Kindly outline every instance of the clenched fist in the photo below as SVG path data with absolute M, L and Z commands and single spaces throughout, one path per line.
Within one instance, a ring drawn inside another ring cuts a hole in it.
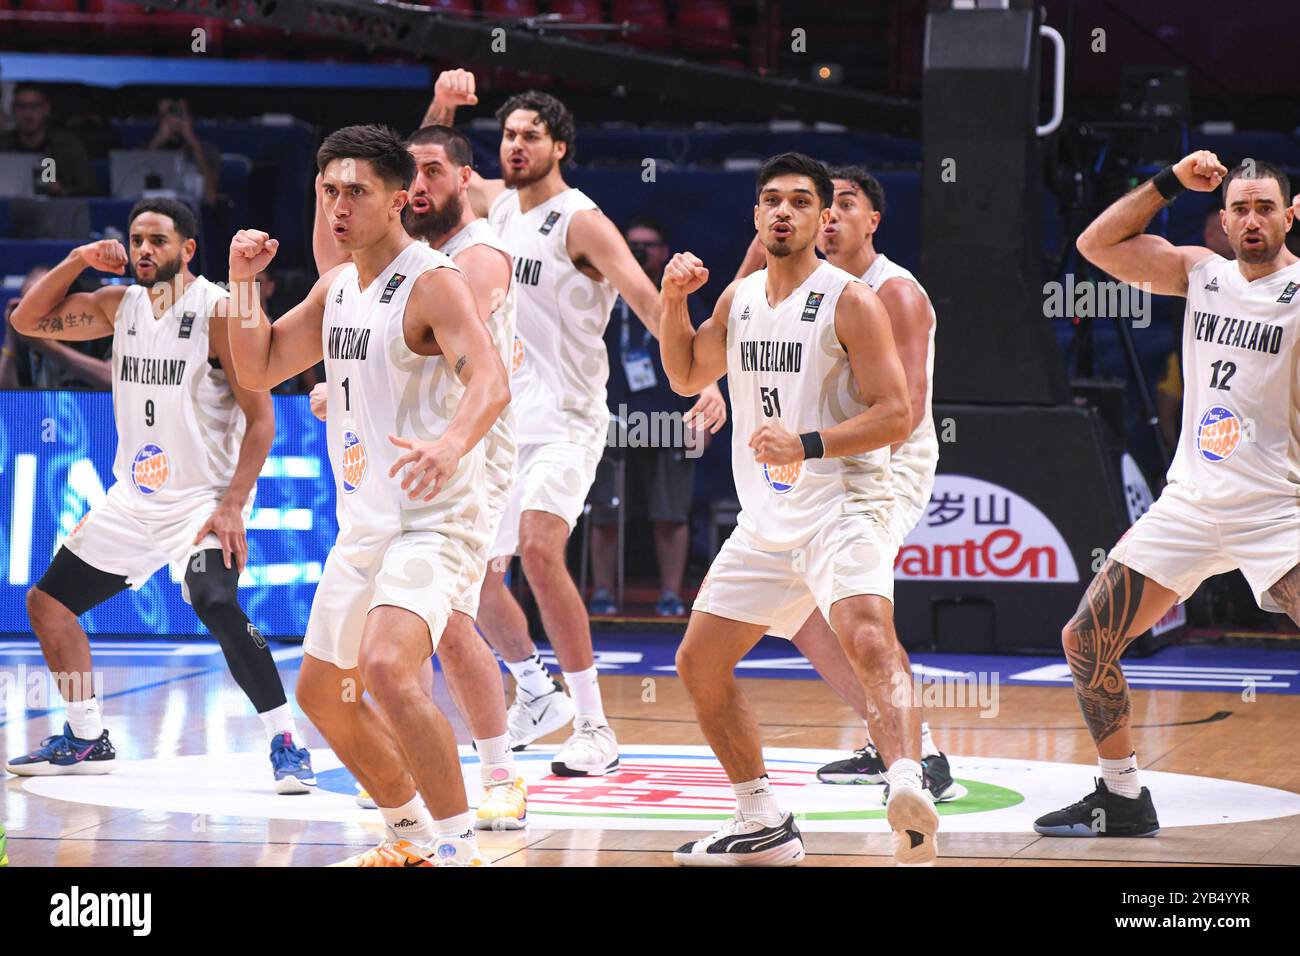
M 1198 150 L 1186 156 L 1171 168 L 1183 187 L 1194 191 L 1209 192 L 1218 188 L 1229 171 L 1219 160 L 1216 154 L 1208 150 Z
M 124 274 L 128 259 L 126 251 L 120 241 L 113 239 L 104 239 L 78 247 L 73 251 L 87 266 L 102 272 L 108 272 L 120 275 Z
M 664 269 L 662 284 L 662 290 L 665 294 L 683 297 L 698 290 L 708 281 L 709 271 L 698 257 L 689 252 L 675 254 Z
M 270 238 L 267 233 L 259 230 L 241 230 L 232 238 L 229 257 L 229 281 L 238 281 L 252 279 L 266 269 L 278 250 L 278 240 Z
M 309 405 L 311 413 L 321 421 L 326 421 L 327 415 L 327 398 L 328 388 L 326 383 L 320 382 L 313 387 L 309 395 Z
M 477 104 L 475 76 L 470 71 L 462 69 L 443 70 L 436 81 L 434 95 L 436 105 L 454 108 L 465 105 L 472 106 Z

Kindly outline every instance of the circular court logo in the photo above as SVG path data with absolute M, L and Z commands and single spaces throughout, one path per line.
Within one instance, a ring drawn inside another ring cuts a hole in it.
M 530 825 L 534 829 L 659 830 L 707 832 L 733 815 L 734 795 L 729 781 L 708 748 L 700 746 L 628 745 L 622 750 L 620 769 L 606 777 L 562 778 L 549 773 L 556 747 L 533 748 L 515 755 L 517 771 L 527 782 Z M 110 775 L 22 778 L 26 792 L 69 801 L 116 807 L 200 814 L 357 823 L 378 822 L 378 814 L 357 807 L 355 780 L 328 749 L 312 749 L 319 792 L 291 800 L 275 794 L 265 770 L 265 753 L 195 755 L 125 762 Z M 1093 789 L 1096 766 L 949 755 L 954 778 L 969 792 L 959 799 L 939 805 L 943 832 L 1031 832 L 1036 817 L 1072 803 Z M 764 754 L 770 780 L 782 806 L 794 814 L 801 829 L 813 832 L 888 832 L 880 786 L 831 786 L 815 780 L 818 767 L 845 754 L 827 749 L 766 748 Z M 1245 783 L 1143 769 L 1143 782 L 1152 792 L 1163 828 L 1263 820 L 1300 814 L 1300 794 Z M 460 757 L 470 804 L 477 804 L 481 793 L 478 758 L 465 746 Z

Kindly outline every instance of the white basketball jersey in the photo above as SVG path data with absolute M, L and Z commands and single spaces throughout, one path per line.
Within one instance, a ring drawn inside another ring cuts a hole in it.
M 183 508 L 200 501 L 206 505 L 226 491 L 234 474 L 245 427 L 245 416 L 236 401 L 225 371 L 209 362 L 209 319 L 217 301 L 229 293 L 200 276 L 189 283 L 180 297 L 160 318 L 155 318 L 147 286 L 129 286 L 116 312 L 112 351 L 113 375 L 112 390 L 118 442 L 114 465 L 115 484 L 111 492 L 126 507 L 149 510 Z
M 1190 269 L 1183 337 L 1184 391 L 1181 434 L 1165 492 L 1232 521 L 1294 517 L 1300 504 L 1300 406 L 1297 402 L 1297 326 L 1300 320 L 1300 262 L 1249 283 L 1236 263 L 1213 254 Z
M 486 547 L 486 529 L 482 443 L 463 456 L 457 470 L 431 502 L 410 499 L 401 487 L 405 472 L 389 477 L 390 466 L 407 450 L 391 444 L 388 435 L 434 441 L 444 432 L 456 412 L 464 388 L 445 356 L 422 356 L 411 351 L 404 338 L 403 321 L 410 293 L 420 275 L 437 268 L 457 269 L 451 259 L 420 242 L 412 242 L 364 289 L 360 288 L 356 266 L 349 261 L 330 285 L 322 328 L 328 394 L 327 440 L 331 467 L 335 478 L 339 532 L 336 547 L 353 563 L 365 565 L 364 553 L 385 545 L 392 536 L 403 531 L 433 530 Z
M 932 414 L 933 370 L 935 333 L 937 318 L 927 293 L 910 271 L 888 259 L 884 254 L 877 254 L 876 258 L 861 278 L 874 291 L 878 291 L 883 284 L 891 279 L 902 278 L 912 282 L 926 299 L 930 317 L 925 373 L 927 385 L 923 418 L 910 435 L 891 456 L 891 468 L 893 475 L 895 496 L 910 503 L 914 509 L 923 508 L 928 501 L 932 490 L 939 456 L 938 441 Z
M 610 420 L 606 402 L 608 359 L 603 337 L 617 293 L 607 280 L 595 281 L 583 274 L 571 261 L 566 248 L 568 228 L 575 213 L 599 207 L 578 189 L 567 189 L 524 214 L 520 210 L 517 190 L 506 190 L 492 203 L 488 221 L 514 253 L 514 277 L 519 288 L 517 332 L 521 343 L 515 364 L 517 380 L 512 381 L 518 441 L 522 444 L 564 441 L 603 445 Z
M 859 279 L 823 261 L 796 290 L 774 307 L 767 305 L 765 269 L 749 275 L 737 286 L 728 317 L 727 342 L 728 370 L 733 418 L 733 471 L 742 509 L 737 521 L 762 549 L 785 550 L 806 540 L 835 515 L 875 512 L 886 525 L 892 498 L 888 447 L 845 457 L 806 460 L 783 466 L 758 465 L 748 443 L 753 432 L 763 424 L 774 424 L 796 434 L 829 428 L 866 411 L 846 353 L 835 332 L 836 309 L 843 288 Z
M 511 400 L 484 439 L 485 466 L 490 493 L 505 499 L 512 484 L 516 457 L 515 418 L 515 401 Z M 512 277 L 498 307 L 488 317 L 488 330 L 500 355 L 508 377 L 511 377 L 516 354 L 522 352 L 516 337 L 517 284 Z M 476 245 L 483 245 L 504 253 L 512 269 L 514 256 L 484 218 L 475 220 L 444 242 L 438 250 L 453 260 L 462 252 Z

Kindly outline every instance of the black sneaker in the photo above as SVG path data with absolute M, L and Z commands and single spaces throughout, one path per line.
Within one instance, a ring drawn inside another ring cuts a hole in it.
M 817 775 L 820 782 L 831 784 L 881 784 L 885 778 L 886 768 L 882 759 L 873 744 L 868 741 L 864 747 L 858 750 L 849 758 L 827 764 L 818 770 Z
M 687 866 L 792 866 L 803 860 L 804 850 L 800 832 L 794 823 L 793 814 L 788 813 L 777 827 L 766 827 L 756 821 L 743 821 L 738 815 L 711 836 L 687 843 L 674 852 L 673 858 L 676 863 Z
M 1153 837 L 1159 830 L 1159 824 L 1149 790 L 1143 787 L 1138 798 L 1130 798 L 1112 794 L 1103 780 L 1095 778 L 1096 790 L 1081 800 L 1063 809 L 1041 816 L 1034 824 L 1035 831 L 1044 835 L 1062 837 Z
M 969 791 L 962 785 L 953 780 L 948 759 L 942 752 L 922 759 L 921 763 L 923 774 L 923 787 L 930 795 L 934 803 L 950 802 L 965 797 Z M 882 803 L 888 803 L 889 795 L 889 783 L 885 779 Z

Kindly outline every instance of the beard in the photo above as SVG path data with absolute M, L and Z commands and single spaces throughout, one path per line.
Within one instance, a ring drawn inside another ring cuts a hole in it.
M 554 165 L 554 159 L 548 164 L 534 173 L 517 173 L 507 164 L 502 166 L 502 178 L 507 188 L 522 189 L 546 177 L 551 171 Z
M 460 221 L 463 213 L 463 205 L 458 194 L 452 194 L 440 209 L 431 203 L 431 208 L 427 213 L 418 214 L 408 205 L 404 211 L 404 225 L 409 235 L 433 244 L 433 240 L 448 236 Z
M 155 285 L 171 283 L 182 269 L 184 265 L 179 255 L 172 260 L 165 262 L 154 259 L 154 277 L 150 285 Z
M 1239 243 L 1233 250 L 1238 260 L 1251 264 L 1258 264 L 1270 262 L 1277 256 L 1282 246 L 1281 242 L 1274 244 L 1265 239 L 1264 243 L 1258 247 L 1249 247 Z

